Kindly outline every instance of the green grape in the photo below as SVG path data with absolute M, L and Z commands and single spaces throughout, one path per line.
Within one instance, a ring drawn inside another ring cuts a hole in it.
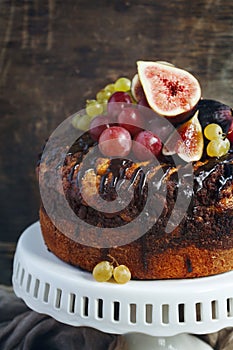
M 227 138 L 225 139 L 218 139 L 220 140 L 214 139 L 212 140 L 208 143 L 207 148 L 207 154 L 211 157 L 220 157 L 224 155 L 229 151 L 230 147 L 230 143 L 228 139 Z
M 126 92 L 130 90 L 131 86 L 131 80 L 127 78 L 123 77 L 119 77 L 121 78 L 117 79 L 114 85 L 115 87 L 115 91 L 121 91 Z
M 104 89 L 100 90 L 96 95 L 96 99 L 99 103 L 103 103 L 107 102 L 110 96 L 111 96 L 111 92 Z
M 86 106 L 88 106 L 88 105 L 96 103 L 96 100 L 94 99 L 90 99 L 92 100 L 89 99 L 87 100 L 86 101 Z
M 113 273 L 114 278 L 117 283 L 122 284 L 127 283 L 131 278 L 131 273 L 127 266 L 123 265 L 119 265 L 115 267 Z
M 115 93 L 115 84 L 111 83 L 111 84 L 106 85 L 104 89 L 106 91 L 110 92 L 112 94 L 114 91 Z
M 108 101 L 103 101 L 102 104 L 103 108 L 103 112 L 104 114 L 107 110 Z
M 87 115 L 91 117 L 94 117 L 101 114 L 102 112 L 103 114 L 103 108 L 102 104 L 95 100 L 90 100 L 92 101 L 87 101 L 86 110 Z
M 101 262 L 97 264 L 94 268 L 92 273 L 95 280 L 99 282 L 105 282 L 109 280 L 112 276 L 113 272 L 113 267 L 110 263 L 109 261 L 101 261 Z
M 204 132 L 205 137 L 209 140 L 219 139 L 222 138 L 223 131 L 222 130 L 221 126 L 217 124 L 213 123 L 212 123 L 210 124 L 209 124 L 205 127 Z
M 86 115 L 75 115 L 72 120 L 72 122 L 71 122 L 74 128 L 84 131 L 87 131 L 89 128 L 91 119 L 93 119 L 90 116 Z

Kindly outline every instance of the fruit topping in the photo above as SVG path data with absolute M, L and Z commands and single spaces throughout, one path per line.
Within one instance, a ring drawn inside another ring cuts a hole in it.
M 125 77 L 119 77 L 121 78 L 117 79 L 114 85 L 115 91 L 120 91 L 125 92 L 130 91 L 131 87 L 131 80 Z
M 201 99 L 201 89 L 198 81 L 193 75 L 186 71 L 178 68 L 169 62 L 161 61 L 152 62 L 148 61 L 137 61 L 138 72 L 131 81 L 128 77 L 120 77 L 114 82 L 107 85 L 96 94 L 96 99 L 86 101 L 85 114 L 74 115 L 71 122 L 74 127 L 83 131 L 88 131 L 93 140 L 98 142 L 99 149 L 105 157 L 125 157 L 131 152 L 140 161 L 148 161 L 162 154 L 166 156 L 177 154 L 186 162 L 199 161 L 203 156 L 218 157 L 226 154 L 233 143 L 233 112 L 231 108 L 221 102 L 210 99 Z
M 143 96 L 138 102 L 139 107 L 140 105 L 144 107 L 150 108 L 150 107 L 146 98 L 146 96 Z
M 139 110 L 135 108 L 130 108 L 130 107 L 122 110 L 118 116 L 118 121 L 119 125 L 123 127 L 129 131 L 132 136 L 133 136 L 137 133 L 143 129 L 145 122 L 144 124 L 144 120 Z
M 119 91 L 115 91 L 111 96 L 108 101 L 107 109 L 108 113 L 112 118 L 116 118 L 120 112 L 124 109 L 127 104 L 131 104 L 132 102 L 131 96 L 126 92 Z
M 198 117 L 203 129 L 209 124 L 214 123 L 218 124 L 222 127 L 223 133 L 227 133 L 231 125 L 233 116 L 232 111 L 230 107 L 218 101 L 209 99 L 203 99 L 198 102 L 197 108 L 199 111 Z
M 111 94 L 115 92 L 115 84 L 113 83 L 109 83 L 111 84 L 107 84 L 104 89 L 105 90 L 111 93 Z
M 201 89 L 198 81 L 193 75 L 186 71 L 164 63 L 157 62 L 137 61 L 139 78 L 148 102 L 150 106 L 155 112 L 172 120 L 174 117 L 176 120 L 179 115 L 178 121 L 181 121 L 181 115 L 186 114 L 191 111 L 192 111 L 200 99 L 201 95 Z
M 90 116 L 86 115 L 75 114 L 72 118 L 72 122 L 71 122 L 74 128 L 84 131 L 87 131 L 89 128 L 90 122 L 92 118 Z
M 132 148 L 135 156 L 141 161 L 143 161 L 153 159 L 153 157 L 157 157 L 161 153 L 162 147 L 162 143 L 159 137 L 154 134 L 150 131 L 140 131 L 134 138 L 134 140 Z
M 220 125 L 213 123 L 207 125 L 204 130 L 204 134 L 206 138 L 210 141 L 207 146 L 206 151 L 208 156 L 213 157 L 220 157 L 224 155 L 229 151 L 230 147 L 230 142 L 228 138 L 227 139 Z
M 107 128 L 103 131 L 99 137 L 99 148 L 101 152 L 104 156 L 111 157 L 117 156 L 122 157 L 124 157 L 128 155 L 131 149 L 132 143 L 131 135 L 130 135 L 129 131 L 124 128 L 120 126 L 112 126 L 108 128 Z
M 103 113 L 103 105 L 96 100 L 89 100 L 87 101 L 86 110 L 86 114 L 91 117 L 94 117 L 102 113 Z
M 146 107 L 150 107 L 147 101 L 142 85 L 140 81 L 138 73 L 137 75 L 136 73 L 132 79 L 131 88 L 131 93 L 134 99 L 137 103 Z M 173 66 L 172 64 L 164 61 L 157 61 L 157 63 Z
M 109 117 L 104 115 L 99 115 L 101 116 L 97 116 L 91 120 L 90 126 L 89 129 L 90 134 L 93 139 L 93 140 L 98 141 L 99 137 L 104 130 L 111 125 L 110 124 L 111 121 Z
M 164 143 L 173 132 L 175 130 L 174 126 L 171 123 L 170 124 L 166 118 L 157 117 L 157 116 L 155 117 L 150 119 L 148 125 L 148 130 L 157 135 L 161 140 Z
M 230 141 L 226 138 L 224 139 L 218 139 L 220 140 L 214 139 L 212 140 L 208 143 L 207 148 L 207 152 L 208 156 L 213 157 L 220 157 L 224 155 L 229 151 L 230 147 Z
M 233 143 L 233 119 L 232 122 L 228 131 L 227 136 L 227 137 L 231 143 L 232 145 Z
M 209 140 L 212 140 L 222 138 L 223 131 L 222 130 L 221 126 L 217 124 L 213 123 L 212 123 L 210 124 L 209 124 L 205 127 L 204 132 L 205 137 Z
M 138 102 L 143 99 L 146 99 L 145 95 L 141 82 L 140 82 L 138 74 L 135 74 L 132 80 L 131 89 L 131 93 L 136 102 Z
M 167 140 L 163 148 L 162 153 L 165 155 L 171 155 L 177 153 L 179 157 L 187 162 L 197 161 L 201 159 L 203 153 L 204 143 L 202 128 L 198 119 L 198 112 L 196 112 L 193 117 L 178 127 Z
M 105 282 L 109 280 L 112 277 L 113 273 L 113 269 L 114 269 L 112 264 L 108 261 L 100 261 L 94 268 L 92 274 L 96 281 L 101 282 Z
M 96 98 L 97 102 L 102 103 L 107 103 L 107 102 L 110 97 L 112 93 L 109 91 L 105 89 L 100 90 L 98 93 L 97 91 Z
M 175 65 L 169 62 L 165 61 L 155 61 L 158 63 L 170 66 L 175 67 Z

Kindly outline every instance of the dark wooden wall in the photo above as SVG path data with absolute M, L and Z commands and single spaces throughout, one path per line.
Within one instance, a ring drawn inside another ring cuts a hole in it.
M 39 192 L 34 170 L 38 155 L 45 140 L 62 120 L 83 107 L 87 98 L 93 98 L 99 89 L 123 75 L 133 76 L 136 68 L 135 62 L 139 59 L 150 60 L 167 60 L 194 73 L 201 83 L 204 96 L 218 99 L 233 106 L 233 0 L 199 0 L 191 1 L 183 0 L 171 1 L 149 0 L 69 0 L 65 1 L 57 0 L 0 0 L 0 191 L 1 195 L 0 226 L 0 270 L 5 270 L 9 281 L 10 268 L 8 262 L 14 250 L 14 245 L 23 229 L 38 218 Z

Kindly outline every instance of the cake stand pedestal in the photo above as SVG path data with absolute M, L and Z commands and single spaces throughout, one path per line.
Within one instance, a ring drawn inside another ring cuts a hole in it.
M 233 326 L 233 272 L 226 273 L 204 278 L 175 280 L 143 281 L 130 281 L 123 286 L 113 282 L 100 283 L 93 280 L 92 274 L 71 266 L 63 262 L 47 250 L 42 237 L 39 223 L 37 222 L 25 230 L 19 239 L 14 259 L 12 283 L 16 295 L 24 300 L 29 307 L 37 312 L 46 314 L 63 323 L 75 326 L 89 326 L 105 332 L 117 334 L 124 334 L 129 344 L 129 349 L 160 350 L 186 350 L 189 346 L 189 350 L 204 350 L 211 349 L 211 347 L 188 333 L 197 334 L 211 333 L 226 327 Z

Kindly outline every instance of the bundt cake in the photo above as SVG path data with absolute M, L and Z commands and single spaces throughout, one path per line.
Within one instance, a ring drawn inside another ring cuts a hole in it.
M 207 276 L 233 270 L 233 122 L 232 109 L 221 102 L 202 98 L 199 84 L 192 75 L 165 62 L 138 62 L 138 72 L 131 81 L 127 78 L 120 78 L 113 84 L 109 84 L 97 94 L 97 100 L 87 101 L 85 115 L 79 113 L 67 119 L 66 133 L 77 139 L 70 145 L 60 132 L 53 139 L 51 152 L 44 152 L 38 165 L 42 202 L 40 210 L 40 220 L 43 237 L 49 251 L 64 261 L 90 272 L 101 261 L 116 262 L 129 268 L 133 279 L 169 279 Z M 67 215 L 64 209 L 64 202 L 66 202 L 73 215 Z M 79 129 L 79 137 L 75 136 Z

